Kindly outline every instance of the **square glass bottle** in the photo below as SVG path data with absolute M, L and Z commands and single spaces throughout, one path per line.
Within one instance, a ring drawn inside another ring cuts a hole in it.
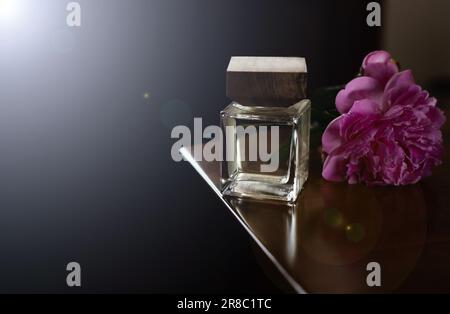
M 225 136 L 224 145 L 224 161 L 222 162 L 221 173 L 222 192 L 226 195 L 241 197 L 249 197 L 259 199 L 279 200 L 293 203 L 297 198 L 308 176 L 309 145 L 310 137 L 310 120 L 311 102 L 307 100 L 302 100 L 289 107 L 276 107 L 244 106 L 234 102 L 221 112 L 221 125 Z

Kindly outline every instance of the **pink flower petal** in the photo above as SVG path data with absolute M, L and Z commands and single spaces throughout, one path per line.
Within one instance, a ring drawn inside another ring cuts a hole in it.
M 367 115 L 374 114 L 378 114 L 381 112 L 380 105 L 376 102 L 369 99 L 363 99 L 355 102 L 351 110 L 352 113 L 358 113 Z
M 382 87 L 377 80 L 369 77 L 360 77 L 353 80 L 346 85 L 345 89 L 339 92 L 336 98 L 336 107 L 338 111 L 342 114 L 349 112 L 353 105 L 355 101 L 364 99 L 369 98 L 378 101 L 382 96 Z
M 363 62 L 363 68 L 364 68 L 368 65 L 374 63 L 385 63 L 389 62 L 392 58 L 390 54 L 388 52 L 384 51 L 376 51 L 369 53 L 365 58 Z
M 397 64 L 393 60 L 391 56 L 388 52 L 384 51 L 376 51 L 371 53 L 364 59 L 362 67 L 364 75 L 378 80 L 381 85 L 384 87 L 391 77 L 399 71 Z
M 325 179 L 329 181 L 336 182 L 341 182 L 345 180 L 345 173 L 346 163 L 345 159 L 341 156 L 337 155 L 339 156 L 328 156 L 324 163 L 323 172 L 322 174 Z
M 340 116 L 329 124 L 322 137 L 322 148 L 325 153 L 329 154 L 338 147 L 342 144 L 342 140 L 340 132 L 342 118 L 344 117 Z
M 394 88 L 407 87 L 412 86 L 410 85 L 415 85 L 415 81 L 411 70 L 406 70 L 401 72 L 394 74 L 387 84 L 385 88 L 385 91 L 387 91 Z
M 364 76 L 353 80 L 336 96 L 336 107 L 342 115 L 329 124 L 322 138 L 323 150 L 327 155 L 323 168 L 323 177 L 330 181 L 346 181 L 350 184 L 363 183 L 372 186 L 415 184 L 425 177 L 431 175 L 432 169 L 441 163 L 444 150 L 441 129 L 446 119 L 442 111 L 436 107 L 437 101 L 415 83 L 411 70 L 400 72 L 388 53 L 383 51 L 368 54 L 363 63 Z

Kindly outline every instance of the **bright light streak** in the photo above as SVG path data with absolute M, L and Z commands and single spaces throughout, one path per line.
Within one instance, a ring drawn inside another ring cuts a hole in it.
M 20 16 L 21 10 L 21 5 L 20 0 L 0 0 L 0 24 L 8 25 L 10 26 L 17 21 Z

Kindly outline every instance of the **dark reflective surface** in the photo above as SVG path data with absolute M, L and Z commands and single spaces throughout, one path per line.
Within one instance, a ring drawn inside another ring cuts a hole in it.
M 222 198 L 226 205 L 236 216 L 285 278 L 297 292 L 361 292 L 365 293 L 382 292 L 450 292 L 450 211 L 448 203 L 449 182 L 448 151 L 447 146 L 444 164 L 436 170 L 433 176 L 414 186 L 402 187 L 368 187 L 360 185 L 352 186 L 327 182 L 320 175 L 321 166 L 319 153 L 315 150 L 311 154 L 310 178 L 296 204 L 257 201 L 248 199 Z M 183 153 L 219 196 L 219 163 L 194 162 L 186 149 Z M 368 288 L 366 281 L 368 273 L 366 269 L 369 262 L 378 262 L 382 268 L 382 286 L 378 288 Z

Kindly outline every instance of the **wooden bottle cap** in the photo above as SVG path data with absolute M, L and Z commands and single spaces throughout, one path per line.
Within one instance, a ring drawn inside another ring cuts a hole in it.
M 279 107 L 291 106 L 301 100 L 306 98 L 307 72 L 306 62 L 304 58 L 290 57 L 232 57 L 227 70 L 227 87 L 226 93 L 229 98 L 243 105 L 256 106 Z

